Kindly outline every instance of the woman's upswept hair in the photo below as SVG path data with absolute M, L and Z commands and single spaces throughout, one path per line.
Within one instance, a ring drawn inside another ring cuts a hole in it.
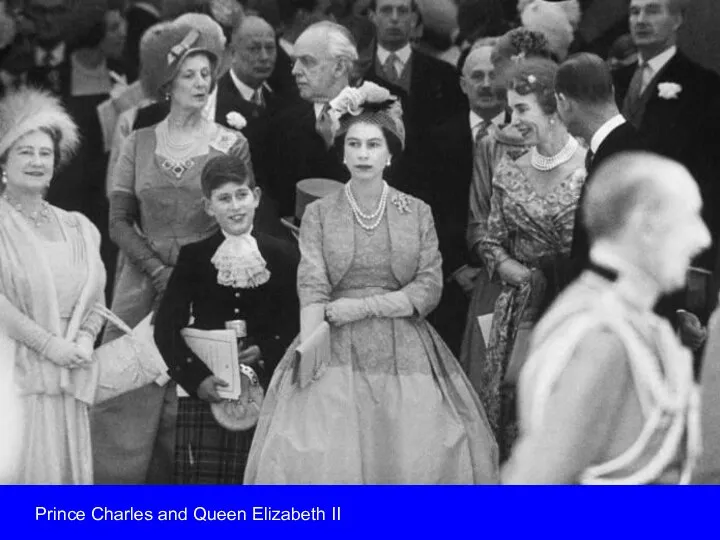
M 543 112 L 548 115 L 553 114 L 557 111 L 557 103 L 555 95 L 555 80 L 559 65 L 550 60 L 539 58 L 532 58 L 519 61 L 510 66 L 503 76 L 505 87 L 510 90 L 524 96 L 531 94 L 535 96 Z

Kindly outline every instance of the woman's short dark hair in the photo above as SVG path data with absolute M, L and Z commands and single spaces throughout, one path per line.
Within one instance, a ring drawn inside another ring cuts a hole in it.
M 387 145 L 390 152 L 393 157 L 400 155 L 404 149 L 401 141 L 398 137 L 388 129 L 376 124 L 368 122 L 368 125 L 373 125 L 381 129 Z M 342 160 L 344 153 L 344 147 L 347 131 L 345 131 L 337 136 L 334 142 L 334 146 Z
M 241 158 L 228 154 L 224 154 L 211 158 L 207 161 L 201 172 L 201 187 L 203 195 L 210 200 L 213 191 L 228 183 L 233 183 L 239 185 L 243 185 L 255 190 L 256 184 L 253 172 Z
M 550 60 L 539 58 L 530 58 L 513 63 L 506 71 L 503 78 L 506 88 L 523 96 L 534 94 L 543 112 L 547 115 L 554 114 L 557 110 L 557 103 L 555 95 L 555 80 L 559 65 Z

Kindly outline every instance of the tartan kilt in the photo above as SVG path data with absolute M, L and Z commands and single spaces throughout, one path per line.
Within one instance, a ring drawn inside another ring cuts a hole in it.
M 176 430 L 175 463 L 174 475 L 176 484 L 242 484 L 246 465 L 255 429 L 244 431 L 230 431 L 220 426 L 212 415 L 210 404 L 197 398 L 185 397 L 179 398 Z

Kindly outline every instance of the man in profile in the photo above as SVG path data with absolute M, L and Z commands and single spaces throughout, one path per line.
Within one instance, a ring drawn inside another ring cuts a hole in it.
M 503 472 L 504 483 L 537 484 L 611 484 L 688 483 L 699 452 L 699 395 L 693 379 L 692 355 L 679 341 L 668 322 L 652 311 L 659 297 L 684 287 L 691 259 L 710 245 L 710 234 L 701 217 L 702 203 L 698 187 L 688 170 L 675 161 L 648 153 L 621 153 L 601 163 L 587 192 L 582 214 L 591 245 L 589 267 L 561 295 L 537 325 L 519 385 L 520 438 Z

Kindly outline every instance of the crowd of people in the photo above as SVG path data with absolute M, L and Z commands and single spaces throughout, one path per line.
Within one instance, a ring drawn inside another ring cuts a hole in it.
M 678 483 L 715 481 L 720 440 L 706 396 L 716 391 L 716 336 L 718 201 L 720 75 L 690 60 L 676 44 L 690 0 L 628 0 L 624 23 L 589 43 L 577 30 L 592 2 L 571 0 L 330 0 L 0 0 L 0 392 L 7 398 L 9 444 L 0 461 L 16 463 L 0 481 L 39 484 L 313 484 Z M 231 386 L 187 339 L 187 330 L 237 330 L 242 396 L 227 397 Z M 135 356 L 111 353 L 129 336 L 147 348 Z

